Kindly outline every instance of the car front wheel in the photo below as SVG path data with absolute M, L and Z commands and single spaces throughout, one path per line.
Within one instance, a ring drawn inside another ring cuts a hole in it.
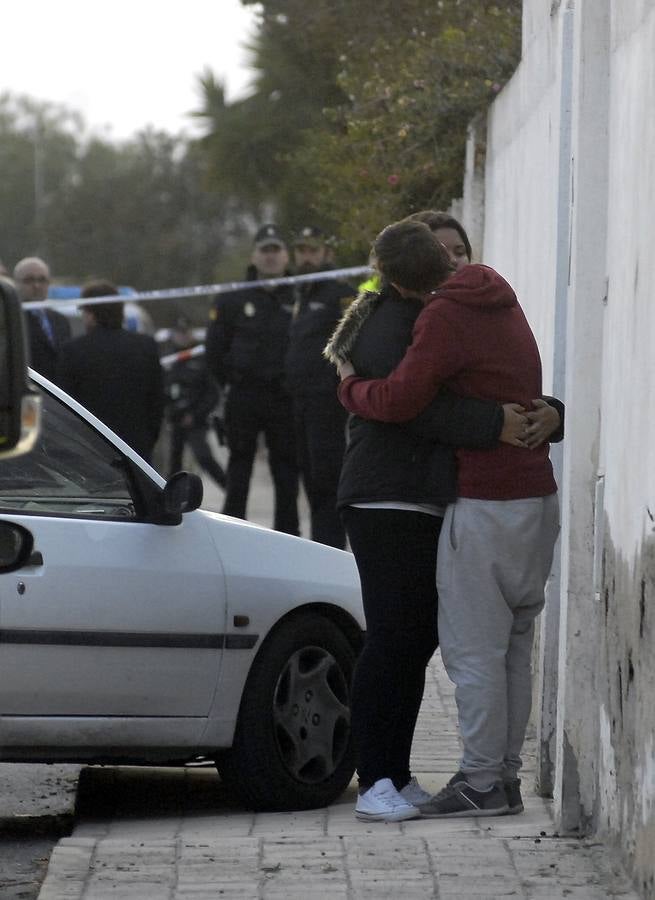
M 354 773 L 354 756 L 350 728 L 350 690 L 356 655 L 344 633 L 332 621 L 318 614 L 306 613 L 283 622 L 269 635 L 255 659 L 244 689 L 233 745 L 217 762 L 221 775 L 228 780 L 250 807 L 257 810 L 286 810 L 316 808 L 330 804 L 344 791 Z

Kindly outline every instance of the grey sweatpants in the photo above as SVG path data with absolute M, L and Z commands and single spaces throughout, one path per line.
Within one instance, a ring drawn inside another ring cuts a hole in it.
M 455 683 L 460 732 L 464 748 L 460 769 L 475 788 L 484 790 L 500 778 L 515 778 L 521 764 L 520 754 L 531 709 L 531 658 L 535 618 L 544 606 L 544 588 L 552 564 L 553 550 L 559 529 L 559 511 L 557 493 L 544 497 L 505 501 L 492 501 L 461 498 L 447 508 L 439 542 L 437 578 L 439 597 L 439 633 L 442 657 L 449 678 Z

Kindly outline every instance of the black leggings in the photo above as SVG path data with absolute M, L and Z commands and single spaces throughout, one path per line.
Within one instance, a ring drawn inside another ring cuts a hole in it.
M 352 727 L 356 750 L 360 790 L 366 790 L 380 778 L 390 778 L 399 790 L 410 780 L 410 755 L 415 726 L 424 691 L 426 667 L 438 644 L 436 572 L 438 538 L 442 522 L 441 518 L 418 512 L 389 509 L 346 507 L 341 512 L 359 571 L 367 629 L 365 644 L 356 666 L 352 694 Z

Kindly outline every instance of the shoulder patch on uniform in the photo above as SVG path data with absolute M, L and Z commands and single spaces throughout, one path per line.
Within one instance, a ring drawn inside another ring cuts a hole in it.
M 216 307 L 212 307 L 209 312 L 209 317 L 210 321 L 215 321 L 218 317 L 218 311 Z

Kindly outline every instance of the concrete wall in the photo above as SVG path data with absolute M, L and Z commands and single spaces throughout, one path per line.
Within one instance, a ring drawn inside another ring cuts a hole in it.
M 643 896 L 655 898 L 655 249 L 655 0 L 524 0 L 523 58 L 517 72 L 495 101 L 488 117 L 484 200 L 464 197 L 463 210 L 478 208 L 484 202 L 483 259 L 504 273 L 516 288 L 542 350 L 545 388 L 565 397 L 567 405 L 567 439 L 558 462 L 562 512 L 561 552 L 541 639 L 542 790 L 553 785 L 561 828 L 600 833 L 620 849 Z

